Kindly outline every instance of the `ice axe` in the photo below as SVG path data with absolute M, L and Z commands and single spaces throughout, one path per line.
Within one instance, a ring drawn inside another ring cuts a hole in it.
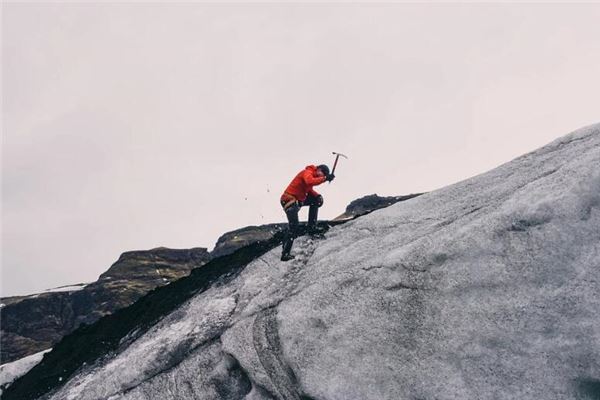
M 335 170 L 340 156 L 344 157 L 344 158 L 348 159 L 348 157 L 342 153 L 332 152 L 332 154 L 336 155 L 335 161 L 331 173 L 333 175 Z

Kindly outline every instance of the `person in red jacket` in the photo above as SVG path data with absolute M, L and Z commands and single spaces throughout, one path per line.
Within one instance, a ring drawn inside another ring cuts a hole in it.
M 320 233 L 317 227 L 317 222 L 318 208 L 322 206 L 323 202 L 323 197 L 312 188 L 327 181 L 331 182 L 335 176 L 329 173 L 329 168 L 325 165 L 314 166 L 309 164 L 305 169 L 299 172 L 293 179 L 281 196 L 280 203 L 284 210 L 288 219 L 289 227 L 284 237 L 281 261 L 288 261 L 295 257 L 290 254 L 294 238 L 298 234 L 299 222 L 298 213 L 301 207 L 306 205 L 309 206 L 309 214 L 307 228 L 309 234 L 316 235 Z

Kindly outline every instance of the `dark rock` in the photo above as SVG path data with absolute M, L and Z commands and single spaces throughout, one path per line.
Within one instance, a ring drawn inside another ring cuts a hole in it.
M 250 226 L 246 227 L 226 233 L 220 236 L 211 254 L 211 258 L 216 258 L 225 255 L 230 254 L 239 249 L 253 243 L 270 240 L 274 235 L 287 227 L 287 223 L 281 223 L 277 224 L 269 224 L 258 226 Z
M 413 194 L 398 196 L 379 196 L 376 194 L 368 195 L 352 201 L 346 208 L 344 213 L 334 219 L 337 220 L 347 219 L 366 214 L 375 210 L 387 207 L 398 202 L 408 200 L 421 195 L 422 193 L 416 193 L 418 194 Z
M 158 248 L 146 251 L 133 251 L 124 253 L 98 280 L 77 291 L 58 291 L 42 293 L 29 296 L 19 296 L 0 299 L 3 305 L 1 316 L 1 338 L 0 363 L 7 363 L 51 347 L 64 336 L 83 324 L 91 324 L 102 317 L 131 304 L 154 288 L 165 285 L 189 274 L 191 270 L 206 263 L 210 257 L 206 248 L 197 248 L 179 250 L 163 248 Z

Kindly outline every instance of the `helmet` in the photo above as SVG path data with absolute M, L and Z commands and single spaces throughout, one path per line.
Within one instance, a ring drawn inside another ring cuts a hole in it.
M 328 176 L 330 172 L 328 166 L 323 164 L 322 165 L 318 165 L 317 168 L 322 171 L 324 175 Z

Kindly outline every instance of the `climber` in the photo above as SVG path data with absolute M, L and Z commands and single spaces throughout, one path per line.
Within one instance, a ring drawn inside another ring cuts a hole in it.
M 281 260 L 286 261 L 293 259 L 294 256 L 290 254 L 294 238 L 299 232 L 299 222 L 298 213 L 301 207 L 306 205 L 309 206 L 309 213 L 307 226 L 307 230 L 310 235 L 314 237 L 322 236 L 322 232 L 317 226 L 317 222 L 318 208 L 322 206 L 323 202 L 323 197 L 312 189 L 313 187 L 327 181 L 330 182 L 335 178 L 334 174 L 329 172 L 327 165 L 320 165 L 318 166 L 310 165 L 297 174 L 281 196 L 280 203 L 286 214 L 289 223 L 289 227 L 284 236 Z

